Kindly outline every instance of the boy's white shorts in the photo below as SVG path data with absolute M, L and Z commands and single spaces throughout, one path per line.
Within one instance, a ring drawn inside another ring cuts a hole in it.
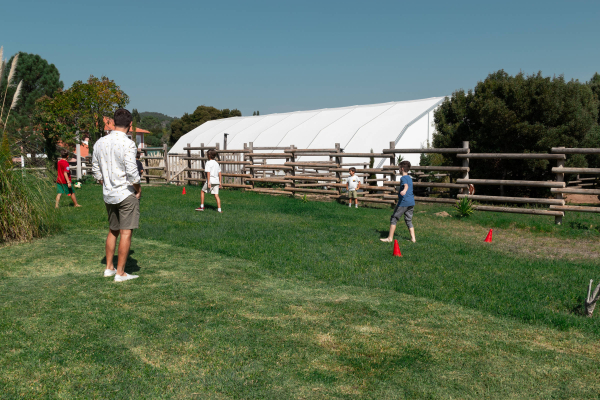
M 219 185 L 217 184 L 211 184 L 211 186 L 210 191 L 209 191 L 207 183 L 205 182 L 203 186 L 202 191 L 215 195 L 218 195 L 219 193 Z

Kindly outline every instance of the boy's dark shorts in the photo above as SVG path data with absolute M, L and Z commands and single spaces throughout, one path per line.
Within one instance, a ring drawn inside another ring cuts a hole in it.
M 140 214 L 139 207 L 139 200 L 134 195 L 130 195 L 123 201 L 117 204 L 109 204 L 105 203 L 108 215 L 109 226 L 110 230 L 116 231 L 117 230 L 124 230 L 137 229 L 139 226 L 139 218 Z
M 401 207 L 398 204 L 395 209 L 390 220 L 390 225 L 396 225 L 400 219 L 404 214 L 404 219 L 406 224 L 408 228 L 413 228 L 412 219 L 414 207 L 415 206 Z

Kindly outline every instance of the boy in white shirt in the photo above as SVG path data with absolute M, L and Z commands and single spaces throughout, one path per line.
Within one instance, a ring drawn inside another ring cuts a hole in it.
M 355 174 L 356 170 L 353 166 L 349 170 L 350 177 L 347 179 L 347 183 L 346 187 L 349 199 L 349 207 L 353 206 L 352 205 L 352 199 L 355 198 L 355 207 L 358 208 L 358 201 L 357 190 L 360 189 L 360 180 Z
M 209 192 L 215 196 L 217 203 L 219 213 L 222 213 L 220 199 L 218 194 L 222 179 L 220 165 L 214 160 L 218 153 L 214 150 L 209 150 L 207 153 L 208 161 L 205 166 L 206 180 L 201 192 L 201 206 L 195 210 L 198 211 L 204 211 L 204 203 L 205 193 Z

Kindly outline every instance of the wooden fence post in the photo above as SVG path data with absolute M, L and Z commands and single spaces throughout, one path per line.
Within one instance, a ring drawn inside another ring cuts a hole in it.
M 564 177 L 564 173 L 556 173 L 556 181 L 559 182 L 563 182 L 565 181 Z M 558 160 L 557 161 L 557 168 L 563 168 L 565 164 L 565 160 L 564 159 L 560 159 Z M 555 216 L 555 224 L 557 225 L 561 225 L 562 223 L 562 216 Z M 561 193 L 556 193 L 555 198 L 558 199 L 563 199 L 563 194 Z M 564 149 L 564 145 L 563 147 L 559 147 L 559 149 Z
M 337 169 L 341 169 L 342 159 L 340 156 L 336 156 L 335 158 L 335 162 L 337 165 Z M 341 180 L 342 173 L 338 171 L 334 173 L 337 179 L 338 179 L 338 183 L 342 183 L 342 178 Z M 336 153 L 342 153 L 340 143 L 336 143 L 335 145 Z M 338 200 L 342 192 L 341 193 L 342 188 L 338 187 L 336 187 L 336 188 L 338 195 Z
M 204 143 L 202 143 L 200 144 L 201 150 L 201 162 L 200 160 L 201 168 L 204 170 L 205 168 L 205 159 L 204 161 L 205 156 L 204 147 Z M 197 175 L 204 179 L 206 179 L 206 173 L 205 171 Z M 202 184 L 199 180 L 198 183 L 201 187 L 202 185 Z
M 462 160 L 462 167 L 464 167 L 468 168 L 469 166 L 469 158 L 465 158 L 463 159 Z M 462 179 L 469 179 L 469 171 L 463 171 L 462 174 Z M 469 149 L 470 144 L 469 141 L 463 141 L 463 148 Z M 464 189 L 460 189 L 459 193 L 468 195 L 469 193 L 469 189 L 467 189 L 466 193 L 464 191 Z M 470 151 L 471 150 L 467 150 L 467 155 Z
M 296 166 L 293 166 L 293 167 L 290 173 L 292 177 L 292 181 L 290 185 L 293 190 L 297 186 L 296 185 L 294 178 L 296 174 L 295 175 Z M 291 152 L 289 158 L 286 158 L 286 162 L 287 161 L 294 163 L 295 161 L 295 153 Z M 294 190 L 291 191 L 293 199 L 295 196 L 295 192 Z M 291 150 L 295 149 L 295 145 L 290 145 Z M 286 170 L 286 175 L 288 175 L 288 173 Z M 286 186 L 288 185 L 287 183 Z
M 248 158 L 249 148 L 247 143 L 244 143 L 243 147 L 244 149 L 243 158 L 241 158 L 241 161 L 247 161 Z M 245 164 L 242 164 L 240 169 L 241 173 L 245 174 L 247 173 Z M 241 183 L 245 185 L 247 181 L 244 179 L 246 178 L 241 178 Z M 254 183 L 253 181 L 249 181 L 251 185 L 251 188 L 254 189 Z
M 397 177 L 395 168 L 390 175 L 390 180 L 392 181 L 396 181 Z M 390 165 L 392 165 L 396 166 L 396 155 L 394 152 L 392 158 L 390 158 Z M 390 149 L 395 149 L 395 141 L 390 141 L 389 146 L 390 144 Z M 395 204 L 391 204 L 391 208 L 395 208 Z
M 469 166 L 469 158 L 464 158 L 462 161 L 462 166 L 468 168 Z M 462 175 L 462 179 L 469 179 L 469 171 L 463 171 Z M 469 141 L 463 141 L 463 148 L 469 149 Z M 466 152 L 468 153 L 471 151 L 469 150 Z
M 256 164 L 256 161 L 253 155 L 254 151 L 253 141 L 249 143 L 250 153 L 250 161 L 252 162 L 252 166 Z M 258 178 L 258 173 L 257 173 L 255 168 L 252 168 L 251 171 L 252 178 L 254 179 Z M 255 188 L 254 182 L 256 181 L 253 181 L 253 188 Z
M 187 159 L 187 164 L 188 172 L 187 170 L 188 181 L 188 185 L 191 185 L 191 181 L 190 179 L 192 178 L 190 169 L 192 168 L 191 159 L 191 150 L 188 149 L 191 147 L 191 144 L 189 143 L 187 144 L 188 150 L 187 151 L 187 155 L 188 161 Z
M 167 147 L 167 143 L 163 144 L 163 148 L 164 166 L 164 171 L 166 179 L 166 183 L 169 184 L 170 178 L 169 173 L 168 158 Z
M 149 165 L 148 160 L 148 150 L 143 150 L 143 153 L 145 157 L 144 162 L 146 168 L 144 168 L 144 174 L 146 177 L 146 183 L 149 184 L 150 180 L 148 170 Z

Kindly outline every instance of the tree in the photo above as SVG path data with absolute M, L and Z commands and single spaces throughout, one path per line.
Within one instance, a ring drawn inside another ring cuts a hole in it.
M 174 119 L 171 123 L 171 129 L 170 142 L 175 143 L 181 136 L 208 121 L 213 120 L 238 116 L 242 115 L 240 111 L 236 109 L 231 110 L 227 109 L 219 110 L 214 107 L 202 105 L 196 108 L 196 110 L 191 114 L 186 113 L 180 118 Z
M 450 98 L 446 98 L 434 114 L 437 132 L 433 140 L 434 147 L 462 147 L 462 141 L 470 141 L 471 152 L 501 152 L 512 153 L 535 152 L 548 152 L 550 148 L 558 146 L 573 147 L 593 143 L 598 134 L 598 100 L 588 85 L 575 81 L 566 82 L 562 76 L 551 78 L 542 76 L 541 72 L 527 77 L 521 73 L 513 77 L 501 70 L 491 74 L 471 91 L 457 90 Z M 505 179 L 552 179 L 549 162 L 545 160 L 493 160 L 479 160 L 471 166 L 472 175 Z M 585 167 L 594 161 L 592 157 L 570 156 L 566 165 Z M 458 163 L 454 158 L 445 156 L 445 164 Z M 517 194 L 524 189 L 511 187 L 511 193 Z M 494 187 L 485 187 L 483 191 L 492 192 Z
M 596 73 L 595 73 L 593 77 L 591 79 L 587 84 L 590 88 L 598 100 L 600 100 L 600 80 L 600 74 Z M 598 118 L 598 122 L 600 125 L 600 111 L 599 109 Z M 600 101 L 599 102 L 598 104 L 600 105 Z
M 253 114 L 253 116 L 256 116 L 256 111 L 254 111 Z
M 43 138 L 35 131 L 32 121 L 36 101 L 43 96 L 52 97 L 56 91 L 63 88 L 63 83 L 60 79 L 60 73 L 54 64 L 50 64 L 44 59 L 38 55 L 21 52 L 10 58 L 7 65 L 11 65 L 18 56 L 18 60 L 12 80 L 13 85 L 9 85 L 7 90 L 7 83 L 10 72 L 9 68 L 5 68 L 1 81 L 0 92 L 7 95 L 7 101 L 13 97 L 16 89 L 14 83 L 22 81 L 22 86 L 18 103 L 11 113 L 10 121 L 7 121 L 7 132 L 12 136 L 14 145 L 18 148 L 23 148 L 24 153 L 40 153 L 43 149 Z
M 141 120 L 141 117 L 137 109 L 133 109 L 132 112 L 132 119 L 137 123 L 135 124 L 139 124 Z
M 57 156 L 57 145 L 59 141 L 67 145 L 73 145 L 79 142 L 77 131 L 81 133 L 85 132 L 89 135 L 90 147 L 104 134 L 104 117 L 112 117 L 116 109 L 125 107 L 129 102 L 129 98 L 115 82 L 104 76 L 99 79 L 91 75 L 87 82 L 77 81 L 67 90 L 57 92 L 54 98 L 45 96 L 38 100 L 34 117 L 36 129 L 40 129 L 45 140 L 46 153 L 50 159 L 55 160 Z
M 146 145 L 150 147 L 158 147 L 162 145 L 162 143 L 161 138 L 151 134 L 146 134 L 144 138 L 145 142 Z
M 145 129 L 149 130 L 155 134 L 161 133 L 162 135 L 162 130 L 163 126 L 160 120 L 157 118 L 153 116 L 143 116 L 139 124 L 139 126 Z

